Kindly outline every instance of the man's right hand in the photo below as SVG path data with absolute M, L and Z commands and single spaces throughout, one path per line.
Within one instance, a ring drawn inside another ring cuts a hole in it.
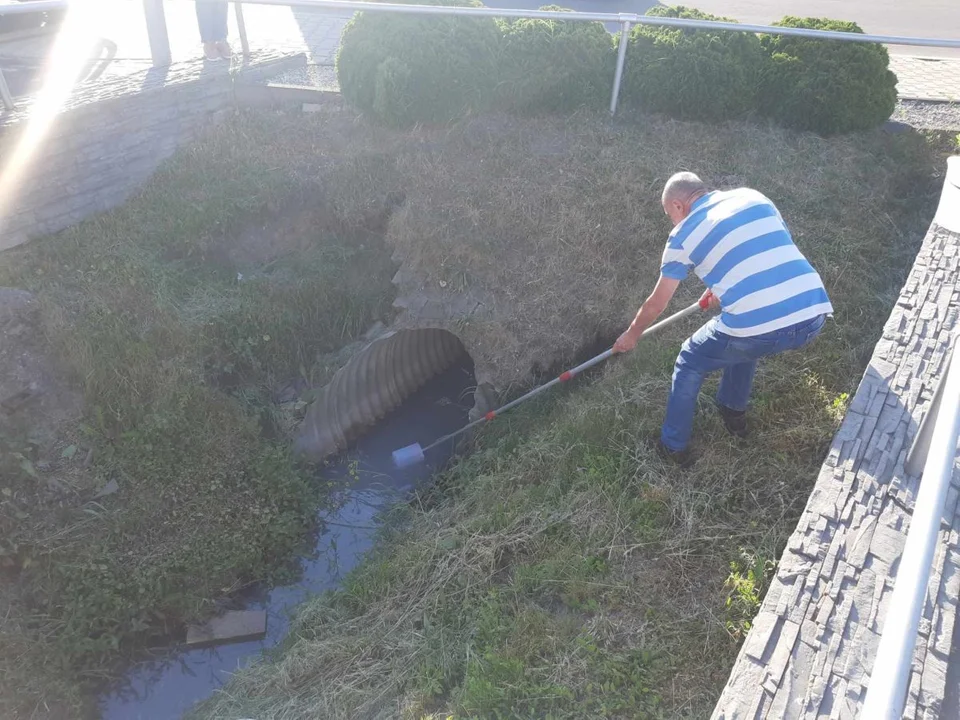
M 620 354 L 632 350 L 636 345 L 639 339 L 639 336 L 634 334 L 629 329 L 621 334 L 614 344 L 613 349 L 614 354 Z

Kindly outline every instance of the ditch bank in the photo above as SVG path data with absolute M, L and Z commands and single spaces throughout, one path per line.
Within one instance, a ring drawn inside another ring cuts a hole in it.
M 679 167 L 694 167 L 717 184 L 761 187 L 775 199 L 831 287 L 842 287 L 876 256 L 876 242 L 895 248 L 907 242 L 917 209 L 897 199 L 921 192 L 929 180 L 922 138 L 875 135 L 827 140 L 743 124 L 717 128 L 646 118 L 643 125 L 620 124 L 593 115 L 528 119 L 482 117 L 451 128 L 390 132 L 346 112 L 317 115 L 233 112 L 190 147 L 173 156 L 130 203 L 11 252 L 1 280 L 28 290 L 42 302 L 43 334 L 61 368 L 83 392 L 85 429 L 55 449 L 80 466 L 89 447 L 97 451 L 75 481 L 77 497 L 48 512 L 53 532 L 18 572 L 54 623 L 39 627 L 4 627 L 33 649 L 37 665 L 16 661 L 22 675 L 63 680 L 45 658 L 65 657 L 86 683 L 109 672 L 120 651 L 154 634 L 165 638 L 215 613 L 248 584 L 286 587 L 276 571 L 299 548 L 325 486 L 292 471 L 285 448 L 306 409 L 355 352 L 389 338 L 362 335 L 378 321 L 396 337 L 428 330 L 455 336 L 474 364 L 474 384 L 509 395 L 550 371 L 573 364 L 581 350 L 623 328 L 647 291 L 643 278 L 655 278 L 667 225 L 657 200 L 663 181 Z M 59 691 L 54 681 L 31 684 L 31 703 Z M 854 229 L 846 213 L 851 201 L 864 210 Z M 859 300 L 838 306 L 838 315 L 863 312 Z M 881 284 L 900 270 L 886 267 L 869 280 Z M 12 519 L 14 529 L 30 539 L 33 525 Z M 401 445 L 433 440 L 432 434 L 417 432 Z M 677 302 L 691 301 L 699 293 L 691 286 Z M 94 499 L 113 480 L 118 491 Z

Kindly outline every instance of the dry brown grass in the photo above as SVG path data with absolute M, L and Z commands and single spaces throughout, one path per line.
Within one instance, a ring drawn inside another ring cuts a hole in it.
M 691 169 L 722 188 L 745 184 L 763 190 L 781 207 L 801 247 L 812 253 L 828 285 L 872 260 L 878 242 L 895 245 L 916 228 L 910 212 L 890 205 L 914 194 L 926 171 L 886 153 L 890 146 L 909 144 L 878 134 L 830 140 L 742 124 L 714 127 L 646 118 L 637 126 L 624 126 L 593 115 L 523 121 L 506 118 L 481 118 L 448 132 L 424 131 L 399 138 L 379 131 L 363 139 L 368 147 L 383 148 L 359 175 L 361 190 L 350 182 L 332 191 L 355 202 L 356 195 L 382 196 L 385 189 L 402 189 L 407 201 L 390 221 L 387 238 L 403 262 L 399 295 L 403 300 L 424 293 L 453 308 L 465 295 L 483 304 L 468 323 L 456 316 L 440 323 L 462 337 L 478 365 L 478 378 L 503 389 L 527 379 L 532 369 L 567 361 L 599 337 L 609 339 L 626 324 L 652 284 L 669 225 L 659 206 L 659 192 L 665 179 L 676 170 Z M 416 311 L 405 322 L 417 324 Z

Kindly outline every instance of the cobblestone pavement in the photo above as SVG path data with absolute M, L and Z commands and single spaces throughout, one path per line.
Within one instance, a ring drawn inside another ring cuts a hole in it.
M 75 21 L 84 40 L 78 43 L 78 53 L 92 62 L 101 61 L 92 77 L 98 80 L 139 73 L 151 66 L 151 54 L 142 3 L 135 0 L 97 0 L 94 11 L 85 10 Z M 332 65 L 341 32 L 351 14 L 345 11 L 320 11 L 245 4 L 243 11 L 250 49 L 256 53 L 286 53 L 305 52 L 310 63 Z M 202 52 L 194 3 L 187 0 L 167 0 L 164 5 L 172 62 L 176 64 L 200 59 Z M 40 60 L 49 53 L 52 39 L 29 38 L 0 44 L 0 55 L 9 58 Z M 237 53 L 240 49 L 240 38 L 235 9 L 231 2 L 228 19 L 228 38 Z M 214 66 L 226 63 L 209 63 Z
M 960 58 L 928 58 L 899 55 L 890 55 L 890 66 L 898 78 L 898 90 L 900 98 L 960 102 Z

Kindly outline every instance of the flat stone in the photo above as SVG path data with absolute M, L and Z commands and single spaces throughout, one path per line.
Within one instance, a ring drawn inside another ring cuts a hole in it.
M 846 690 L 846 680 L 838 676 L 830 675 L 822 700 L 819 707 L 818 715 L 821 717 L 828 717 L 832 720 L 836 720 L 839 702 L 845 694 Z
M 846 554 L 848 563 L 853 566 L 862 567 L 871 546 L 872 541 L 877 522 L 877 516 L 872 515 L 865 518 L 863 522 L 855 534 L 848 534 L 847 552 Z
M 876 579 L 874 574 L 871 570 L 865 569 L 861 573 L 855 585 L 851 590 L 852 598 L 852 604 L 850 608 L 849 622 L 853 625 L 858 626 L 870 617 L 872 609 L 872 602 L 876 585 Z
M 875 375 L 883 380 L 889 381 L 896 374 L 897 370 L 896 364 L 880 358 L 875 357 L 870 363 L 868 367 Z
M 756 617 L 744 645 L 743 652 L 747 657 L 751 657 L 758 661 L 765 662 L 767 647 L 771 637 L 778 625 L 780 618 L 774 613 L 762 610 Z
M 841 425 L 834 438 L 835 441 L 846 441 L 856 439 L 864 419 L 864 415 L 851 409 L 847 413 Z
M 875 575 L 875 583 L 873 596 L 870 605 L 870 614 L 866 621 L 867 628 L 879 634 L 882 622 L 881 607 L 882 602 L 889 599 L 890 593 L 886 588 L 886 572 L 880 572 Z
M 804 706 L 804 713 L 816 717 L 826 690 L 827 682 L 827 678 L 818 675 L 813 676 L 804 699 L 803 708 Z
M 779 687 L 784 671 L 793 652 L 800 629 L 799 624 L 786 620 L 783 625 L 775 648 L 767 665 L 768 678 L 773 681 L 774 688 Z
M 266 633 L 267 616 L 265 611 L 230 611 L 213 619 L 202 625 L 192 625 L 187 628 L 186 642 L 187 646 L 206 646 L 249 641 L 262 639 Z
M 835 584 L 839 585 L 841 589 L 839 596 L 840 600 L 836 607 L 832 617 L 827 619 L 827 626 L 841 633 L 844 631 L 851 611 L 855 596 L 855 583 L 839 575 L 835 580 Z
M 814 650 L 816 650 L 820 648 L 824 630 L 822 626 L 811 620 L 806 619 L 802 622 L 799 636 L 799 640 Z
M 870 552 L 878 558 L 888 565 L 892 565 L 895 560 L 901 555 L 905 541 L 905 536 L 897 530 L 895 530 L 881 523 L 878 523 L 873 534 L 870 547 Z
M 816 622 L 827 627 L 832 629 L 832 626 L 827 623 L 832 614 L 835 607 L 835 600 L 833 596 L 829 595 L 825 595 L 821 600 L 816 612 L 815 618 Z
M 789 555 L 785 554 L 778 569 L 778 578 L 783 582 L 799 576 L 807 576 L 813 567 L 813 563 L 791 552 Z

